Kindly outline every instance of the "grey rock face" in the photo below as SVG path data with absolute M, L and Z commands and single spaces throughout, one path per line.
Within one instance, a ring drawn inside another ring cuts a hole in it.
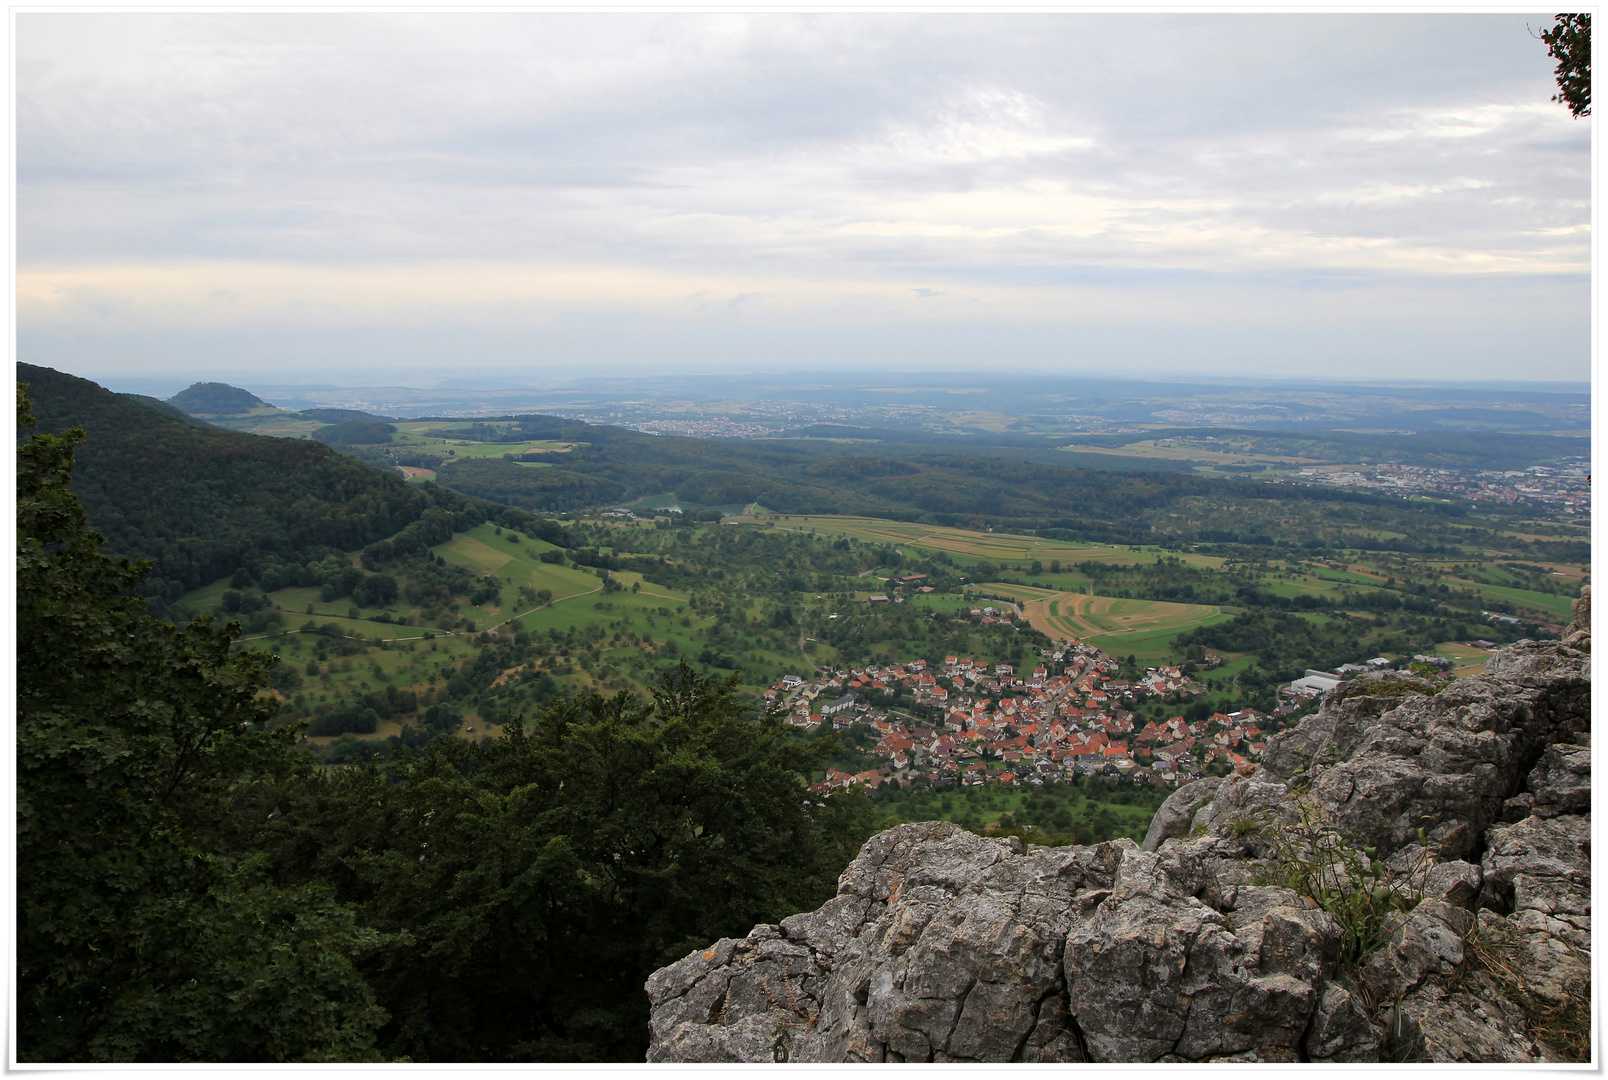
M 1569 646 L 1525 642 L 1493 657 L 1487 674 L 1430 694 L 1417 681 L 1375 679 L 1335 696 L 1317 715 L 1273 739 L 1257 773 L 1184 785 L 1159 810 L 1142 847 L 1125 840 L 1087 847 L 1024 850 L 1016 839 L 988 839 L 938 821 L 899 826 L 869 839 L 825 905 L 693 953 L 650 977 L 652 1061 L 796 1061 L 1147 1062 L 1428 1060 L 1446 1062 L 1554 1060 L 1504 986 L 1560 1005 L 1590 992 L 1589 752 L 1589 655 Z M 1384 941 L 1357 969 L 1340 969 L 1345 926 L 1305 895 L 1265 883 L 1273 835 L 1289 835 L 1299 802 L 1328 828 L 1376 851 L 1383 883 L 1412 902 L 1384 925 Z
M 1488 826 L 1502 819 L 1506 799 L 1515 794 L 1545 748 L 1589 729 L 1589 656 L 1559 644 L 1520 643 L 1493 656 L 1485 676 L 1459 682 L 1432 696 L 1409 689 L 1400 694 L 1374 695 L 1368 690 L 1411 685 L 1419 680 L 1376 680 L 1348 691 L 1294 731 L 1275 735 L 1253 780 L 1311 785 L 1314 797 L 1326 810 L 1334 827 L 1386 855 L 1416 841 L 1422 829 L 1440 858 L 1465 859 L 1475 852 Z M 1195 817 L 1211 826 L 1236 809 L 1228 804 L 1230 789 L 1225 786 Z
M 1070 1008 L 1094 1061 L 1223 1060 L 1252 1052 L 1260 1061 L 1299 1060 L 1314 1011 L 1328 987 L 1340 931 L 1330 916 L 1286 888 L 1238 886 L 1219 911 L 1201 899 L 1211 881 L 1211 867 L 1187 846 L 1171 846 L 1163 853 L 1126 850 L 1110 894 L 1075 922 L 1066 943 L 1065 969 Z M 1373 1030 L 1347 1021 L 1347 1011 L 1331 1001 L 1328 1015 L 1342 1018 L 1327 1025 L 1319 1039 L 1324 1057 L 1366 1060 L 1378 1042 Z
M 1523 1012 L 1505 998 L 1485 973 L 1475 972 L 1456 990 L 1435 983 L 1412 993 L 1391 1010 L 1389 1053 L 1398 1060 L 1426 1060 L 1439 1063 L 1537 1062 L 1560 1060 L 1528 1034 Z
M 1591 637 L 1591 587 L 1587 585 L 1582 587 L 1581 594 L 1572 604 L 1572 620 L 1564 637 L 1564 643 L 1575 647 L 1589 650 Z
M 1200 807 L 1210 800 L 1222 782 L 1221 778 L 1209 777 L 1179 786 L 1163 803 L 1153 818 L 1142 845 L 1145 851 L 1155 851 L 1165 839 L 1187 837 L 1192 828 L 1195 814 Z
M 1531 817 L 1512 825 L 1501 825 L 1490 830 L 1488 845 L 1482 864 L 1487 903 L 1498 911 L 1510 911 L 1518 925 L 1555 936 L 1580 948 L 1590 948 L 1590 821 L 1586 816 L 1570 815 L 1547 819 Z
M 1505 802 L 1504 819 L 1515 822 L 1527 816 L 1553 817 L 1563 814 L 1584 814 L 1590 811 L 1591 791 L 1590 776 L 1591 762 L 1589 746 L 1557 744 L 1546 747 L 1539 762 L 1529 775 L 1526 790 Z
M 946 822 L 900 826 L 872 838 L 840 879 L 838 896 L 815 912 L 791 917 L 777 927 L 757 927 L 744 941 L 725 940 L 654 974 L 646 987 L 653 1003 L 651 1060 L 772 1061 L 775 1040 L 785 1033 L 791 1061 L 938 1060 L 1082 1060 L 1061 989 L 1060 963 L 1068 930 L 1082 897 L 1107 895 L 1127 842 L 1086 848 L 1040 849 L 1022 856 L 1019 843 L 980 838 Z

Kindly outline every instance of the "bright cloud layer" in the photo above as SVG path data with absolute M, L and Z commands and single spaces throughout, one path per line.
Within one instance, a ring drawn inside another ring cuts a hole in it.
M 940 325 L 1034 333 L 1015 359 L 1025 369 L 1068 363 L 1067 343 L 1099 339 L 1077 362 L 1326 374 L 1480 376 L 1584 377 L 1589 333 L 1590 126 L 1551 102 L 1550 63 L 1518 15 L 1150 15 L 756 16 L 23 14 L 17 18 L 18 302 L 21 356 L 83 370 L 130 362 L 127 334 L 165 343 L 170 364 L 216 365 L 219 341 L 296 335 L 296 362 L 325 367 L 365 334 L 377 342 L 411 329 L 504 335 L 475 358 L 485 368 L 530 362 L 518 334 L 563 327 L 566 360 L 609 367 L 757 367 L 800 356 L 800 333 L 833 333 L 829 362 L 862 365 Z M 597 328 L 623 324 L 693 335 L 687 351 L 635 346 Z M 965 366 L 968 354 L 920 347 L 897 356 L 907 366 Z M 1211 329 L 1217 351 L 1189 356 L 1189 328 Z M 1155 345 L 1157 323 L 1184 335 Z M 855 355 L 856 332 L 879 352 Z M 1494 344 L 1470 354 L 1471 332 Z

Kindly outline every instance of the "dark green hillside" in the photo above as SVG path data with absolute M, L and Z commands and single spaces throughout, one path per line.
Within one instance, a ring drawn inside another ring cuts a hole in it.
M 298 415 L 306 418 L 323 421 L 327 424 L 337 424 L 342 422 L 355 420 L 384 421 L 390 419 L 360 410 L 335 408 L 314 408 L 299 411 Z
M 371 419 L 350 419 L 331 424 L 313 432 L 311 438 L 334 445 L 390 443 L 392 434 L 397 430 L 394 425 Z
M 206 426 L 206 421 L 196 418 L 167 402 L 157 398 L 135 394 L 120 394 L 119 396 L 138 403 L 165 415 L 195 425 Z
M 438 475 L 441 482 L 467 494 L 530 510 L 562 510 L 619 500 L 633 488 L 608 478 L 592 476 L 560 468 L 529 468 L 501 459 L 467 459 L 439 468 Z
M 170 404 L 191 415 L 212 415 L 231 416 L 247 414 L 253 410 L 271 406 L 246 390 L 222 383 L 210 382 L 199 382 L 167 400 Z
M 49 369 L 18 364 L 18 380 L 28 385 L 40 431 L 56 434 L 81 425 L 89 437 L 79 453 L 73 487 L 94 527 L 105 535 L 111 553 L 155 559 L 149 595 L 165 599 L 271 557 L 284 562 L 305 562 L 335 551 L 350 551 L 390 536 L 419 518 L 426 508 L 455 497 L 431 488 L 408 485 L 401 477 L 340 455 L 320 442 L 262 437 L 196 425 L 173 417 L 87 381 Z
M 1501 470 L 1519 469 L 1569 456 L 1589 454 L 1589 440 L 1582 437 L 1492 431 L 1424 431 L 1409 433 L 1326 431 L 1304 432 L 1253 431 L 1229 428 L 1169 428 L 1115 434 L 1079 435 L 1079 444 L 1114 448 L 1145 440 L 1183 439 L 1212 440 L 1231 445 L 1242 453 L 1298 457 L 1327 462 L 1387 463 Z M 1437 410 L 1434 415 L 1477 412 L 1498 412 L 1494 410 Z M 1501 416 L 1534 415 L 1501 411 Z
M 1149 531 L 1133 522 L 1134 515 L 1183 497 L 1207 495 L 1218 489 L 1211 480 L 1170 472 L 1116 474 L 1038 464 L 1002 457 L 938 456 L 928 447 L 850 446 L 804 440 L 733 441 L 648 435 L 618 428 L 573 424 L 542 433 L 582 444 L 549 467 L 533 468 L 502 459 L 443 460 L 437 470 L 441 482 L 467 494 L 537 510 L 564 511 L 670 492 L 687 501 L 708 505 L 759 503 L 778 512 L 872 514 L 953 524 L 1008 520 L 1026 525 L 1084 531 L 1089 538 L 1131 538 Z M 545 465 L 542 454 L 526 458 Z

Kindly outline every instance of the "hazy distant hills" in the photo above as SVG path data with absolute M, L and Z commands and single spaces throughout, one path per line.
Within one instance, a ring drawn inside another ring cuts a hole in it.
M 210 382 L 199 382 L 168 399 L 168 403 L 190 415 L 197 416 L 244 416 L 258 410 L 275 408 L 248 391 L 222 383 Z
M 1398 461 L 1509 469 L 1587 448 L 1587 440 L 1530 434 L 1234 431 L 1219 427 L 1090 436 L 1076 454 L 1060 449 L 1066 438 L 1010 431 L 964 435 L 835 424 L 812 426 L 809 437 L 742 439 L 662 435 L 538 414 L 461 424 L 456 449 L 411 435 L 367 411 L 342 409 L 290 413 L 226 383 L 200 383 L 164 402 L 110 392 L 91 382 L 45 368 L 19 364 L 19 379 L 30 384 L 41 429 L 55 432 L 80 424 L 88 431 L 74 487 L 113 552 L 157 559 L 153 590 L 171 595 L 265 561 L 300 562 L 388 537 L 435 505 L 467 506 L 464 496 L 536 513 L 582 511 L 671 495 L 701 507 L 760 505 L 783 514 L 858 514 L 948 525 L 1005 528 L 1056 538 L 1126 543 L 1195 542 L 1303 545 L 1358 544 L 1358 529 L 1407 538 L 1366 541 L 1402 550 L 1440 550 L 1465 539 L 1460 503 L 1430 505 L 1377 494 L 1196 475 L 1191 461 L 1134 455 L 1133 440 L 1230 435 L 1247 453 L 1284 456 L 1285 460 Z M 397 465 L 434 470 L 440 485 L 408 485 Z M 248 424 L 285 438 L 267 438 L 214 426 Z M 179 412 L 180 404 L 209 412 L 203 425 Z M 532 443 L 568 442 L 562 454 Z
M 313 439 L 338 444 L 364 440 L 344 437 L 363 429 L 342 430 L 341 425 L 383 422 L 386 418 L 361 410 L 337 408 L 319 408 L 296 411 L 283 409 L 242 388 L 219 382 L 198 382 L 160 403 L 148 398 L 140 399 L 218 427 L 262 435 Z

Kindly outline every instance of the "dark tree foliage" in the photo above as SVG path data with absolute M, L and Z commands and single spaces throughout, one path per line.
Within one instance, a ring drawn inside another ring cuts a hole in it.
M 68 487 L 80 432 L 37 437 L 19 447 L 17 481 L 17 1050 L 23 1061 L 265 1061 L 371 1059 L 374 1027 L 385 1019 L 351 959 L 378 941 L 316 881 L 282 889 L 263 878 L 259 860 L 230 854 L 231 806 L 244 781 L 289 776 L 297 767 L 293 729 L 262 730 L 278 707 L 260 695 L 269 661 L 259 654 L 229 655 L 238 628 L 218 629 L 203 619 L 182 629 L 151 619 L 133 591 L 145 567 L 105 557 Z M 19 385 L 19 428 L 34 425 Z
M 1552 28 L 1541 33 L 1540 38 L 1548 47 L 1548 54 L 1557 61 L 1555 76 L 1560 92 L 1550 100 L 1566 103 L 1575 117 L 1590 116 L 1591 107 L 1590 36 L 1592 16 L 1588 13 L 1560 13 L 1555 16 L 1556 22 Z
M 325 443 L 340 445 L 345 444 L 372 444 L 389 443 L 396 430 L 395 425 L 372 419 L 353 419 L 339 422 L 320 428 L 312 433 L 312 438 Z
M 318 420 L 331 425 L 351 420 L 387 421 L 392 418 L 377 415 L 360 410 L 336 408 L 314 408 L 301 410 L 298 415 L 306 418 Z
M 1357 629 L 1348 623 L 1320 624 L 1292 613 L 1252 609 L 1237 615 L 1230 621 L 1195 629 L 1175 639 L 1174 645 L 1182 650 L 1193 644 L 1214 650 L 1255 654 L 1261 666 L 1271 672 L 1275 681 L 1297 678 L 1306 667 L 1326 669 L 1358 657 L 1361 644 Z
M 437 469 L 440 483 L 471 496 L 535 510 L 566 511 L 617 504 L 670 491 L 691 505 L 730 506 L 755 502 L 782 514 L 856 514 L 969 528 L 1006 528 L 1054 539 L 1114 543 L 1201 542 L 1274 546 L 1274 536 L 1294 542 L 1438 552 L 1467 538 L 1450 536 L 1468 508 L 1460 503 L 1428 503 L 1304 484 L 1212 479 L 1183 472 L 1139 469 L 1120 473 L 1069 466 L 1084 459 L 1049 448 L 966 445 L 962 455 L 954 442 L 890 442 L 852 447 L 806 440 L 704 440 L 646 434 L 625 429 L 571 424 L 560 433 L 579 444 L 559 460 L 535 468 L 506 459 L 447 460 Z M 1256 438 L 1259 452 L 1319 456 L 1345 454 L 1344 460 L 1425 462 L 1511 469 L 1580 450 L 1584 440 L 1545 436 L 1458 432 L 1389 436 L 1332 433 L 1224 433 Z M 1414 539 L 1381 541 L 1352 526 L 1365 520 Z M 375 461 L 413 460 L 411 450 L 368 449 Z M 717 512 L 694 509 L 689 519 L 704 520 Z
M 701 678 L 682 664 L 646 704 L 628 696 L 553 701 L 538 716 L 533 734 L 514 719 L 497 740 L 474 744 L 438 737 L 417 754 L 403 750 L 389 777 L 372 767 L 301 780 L 287 812 L 265 825 L 258 842 L 273 852 L 277 871 L 286 885 L 328 879 L 389 942 L 363 966 L 392 1020 L 380 1031 L 382 1050 L 418 1061 L 641 1060 L 647 1044 L 645 979 L 653 970 L 717 939 L 817 905 L 833 894 L 836 876 L 877 824 L 868 801 L 840 796 L 811 802 L 802 780 L 833 746 L 790 739 L 777 719 L 747 717 L 734 698 L 736 682 Z
M 1257 430 L 1217 427 L 1180 427 L 1119 433 L 1079 435 L 1079 443 L 1116 448 L 1147 439 L 1209 438 L 1232 443 L 1247 452 L 1262 455 L 1295 456 L 1336 463 L 1392 463 L 1506 470 L 1521 469 L 1568 454 L 1581 453 L 1585 441 L 1579 437 L 1512 432 L 1471 431 L 1355 432 L 1328 430 L 1304 431 Z M 1419 410 L 1411 414 L 1415 419 L 1432 410 Z
M 227 384 L 214 382 L 198 382 L 167 400 L 169 404 L 190 415 L 209 415 L 230 416 L 247 414 L 268 404 L 247 391 Z
M 153 576 L 188 590 L 274 555 L 284 562 L 303 562 L 336 551 L 355 549 L 397 533 L 444 496 L 406 483 L 402 478 L 342 456 L 319 442 L 261 437 L 182 422 L 81 379 L 48 369 L 19 364 L 19 379 L 28 385 L 41 431 L 60 432 L 79 426 L 90 434 L 79 460 L 72 488 L 112 553 L 153 559 Z
M 630 490 L 624 484 L 609 478 L 581 474 L 566 468 L 553 467 L 531 468 L 501 459 L 469 459 L 443 464 L 436 473 L 441 482 L 467 494 L 533 510 L 563 510 L 618 500 Z

